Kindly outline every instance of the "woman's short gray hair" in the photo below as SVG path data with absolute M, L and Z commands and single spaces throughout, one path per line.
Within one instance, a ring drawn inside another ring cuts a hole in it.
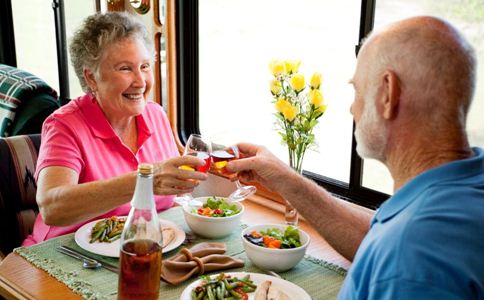
M 83 75 L 84 69 L 90 69 L 97 77 L 103 52 L 109 45 L 119 42 L 127 38 L 139 39 L 151 53 L 154 53 L 152 40 L 145 26 L 131 14 L 124 12 L 109 12 L 107 13 L 97 13 L 86 18 L 81 26 L 75 33 L 71 41 L 69 49 L 73 66 L 82 88 L 86 92 L 91 91 L 85 80 Z

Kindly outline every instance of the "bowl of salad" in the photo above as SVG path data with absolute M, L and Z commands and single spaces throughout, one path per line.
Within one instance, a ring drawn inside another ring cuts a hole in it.
M 244 211 L 244 206 L 239 202 L 230 202 L 227 198 L 223 197 L 210 196 L 208 197 L 199 197 L 194 199 L 203 203 L 203 207 L 196 207 L 185 205 L 183 209 L 185 220 L 192 231 L 197 235 L 208 238 L 220 238 L 231 234 L 240 224 L 241 217 Z
M 294 226 L 277 224 L 268 224 L 266 225 L 259 225 L 251 226 L 243 230 L 241 236 L 244 248 L 247 256 L 251 261 L 255 265 L 262 269 L 280 272 L 286 271 L 296 266 L 304 256 L 307 248 L 310 242 L 310 238 L 308 234 L 302 230 Z

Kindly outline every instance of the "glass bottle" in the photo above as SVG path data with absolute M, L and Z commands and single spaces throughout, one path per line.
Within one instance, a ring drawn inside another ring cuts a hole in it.
M 120 269 L 118 285 L 118 299 L 158 299 L 160 283 L 160 276 L 162 260 L 162 234 L 154 201 L 153 192 L 153 165 L 149 164 L 139 164 L 138 169 L 137 182 L 131 204 L 132 207 L 125 224 L 120 240 L 121 247 L 120 254 Z

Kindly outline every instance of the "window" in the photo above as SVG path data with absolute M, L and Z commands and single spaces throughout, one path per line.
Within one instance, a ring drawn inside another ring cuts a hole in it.
M 36 75 L 44 80 L 60 94 L 56 41 L 56 36 L 55 17 L 51 2 L 43 0 L 33 0 L 31 1 L 12 1 L 12 11 L 13 15 L 17 65 L 18 67 Z M 68 43 L 74 31 L 85 17 L 95 11 L 94 5 L 94 1 L 87 3 L 83 0 L 66 1 L 64 8 L 66 24 L 66 43 Z M 82 91 L 79 82 L 69 61 L 68 60 L 69 72 L 69 82 L 70 94 L 74 97 L 80 96 Z
M 354 47 L 358 42 L 359 20 L 360 7 L 353 5 L 355 0 L 335 1 L 308 0 L 296 2 L 275 0 L 255 1 L 233 1 L 205 0 L 199 2 L 199 105 L 200 115 L 199 124 L 201 133 L 210 135 L 221 130 L 233 132 L 242 140 L 266 145 L 273 152 L 287 162 L 287 148 L 281 144 L 279 135 L 274 131 L 275 111 L 268 83 L 272 78 L 268 65 L 271 60 L 278 59 L 302 60 L 300 71 L 308 79 L 316 71 L 323 74 L 322 90 L 329 105 L 315 132 L 319 142 L 319 152 L 308 151 L 304 160 L 304 169 L 348 183 L 350 164 L 353 120 L 349 108 L 354 97 L 352 87 L 347 83 L 353 74 L 356 62 Z
M 74 33 L 78 28 L 81 24 L 84 19 L 88 16 L 95 12 L 94 1 L 87 2 L 84 0 L 70 0 L 68 1 L 64 1 L 65 18 L 66 22 L 65 26 L 66 38 L 66 45 L 70 45 L 70 41 Z M 72 98 L 76 98 L 84 94 L 80 85 L 79 80 L 70 61 L 70 56 L 68 53 L 69 88 L 70 96 Z
M 319 145 L 318 152 L 307 151 L 303 166 L 305 173 L 335 192 L 354 198 L 366 198 L 369 203 L 375 205 L 386 199 L 388 195 L 361 188 L 361 162 L 352 149 L 353 141 L 353 119 L 349 111 L 354 96 L 353 87 L 347 83 L 353 75 L 356 63 L 355 48 L 362 36 L 371 29 L 373 1 L 362 1 L 356 5 L 354 0 L 335 1 L 327 0 L 307 0 L 295 2 L 286 0 L 244 1 L 205 0 L 201 1 L 179 1 L 177 9 L 180 13 L 178 22 L 179 34 L 178 45 L 181 69 L 179 78 L 182 115 L 180 128 L 200 132 L 205 135 L 212 135 L 222 131 L 231 132 L 242 141 L 264 144 L 281 159 L 287 161 L 287 152 L 274 128 L 274 109 L 268 83 L 272 78 L 268 65 L 273 59 L 290 59 L 303 61 L 300 70 L 308 79 L 315 70 L 323 74 L 322 90 L 329 105 L 315 132 Z M 181 136 L 188 136 L 188 132 L 181 132 Z
M 287 154 L 273 128 L 274 117 L 268 85 L 271 76 L 266 65 L 273 59 L 298 59 L 302 61 L 301 72 L 307 76 L 316 70 L 324 74 L 323 92 L 329 103 L 327 112 L 321 119 L 316 134 L 319 138 L 319 153 L 308 152 L 304 165 L 305 175 L 309 176 L 332 191 L 370 207 L 378 205 L 392 194 L 393 183 L 387 169 L 381 163 L 371 160 L 362 161 L 355 152 L 355 144 L 352 135 L 352 118 L 348 110 L 353 99 L 353 91 L 345 84 L 353 73 L 355 64 L 354 45 L 372 29 L 403 18 L 423 14 L 440 16 L 450 21 L 462 31 L 476 48 L 479 61 L 484 61 L 484 41 L 480 38 L 484 31 L 484 7 L 481 0 L 468 0 L 464 4 L 458 1 L 379 0 L 363 0 L 356 6 L 354 1 L 305 0 L 301 1 L 225 1 L 219 0 L 187 1 L 179 0 L 180 13 L 178 21 L 182 27 L 179 46 L 187 52 L 182 60 L 179 80 L 190 81 L 180 84 L 182 114 L 191 113 L 190 118 L 182 119 L 181 130 L 196 131 L 209 135 L 220 130 L 232 132 L 243 140 L 265 144 L 282 159 L 287 161 Z M 484 88 L 482 81 L 477 86 L 475 98 L 468 119 L 468 132 L 471 145 L 484 147 L 484 120 L 478 115 L 484 108 Z M 481 67 L 478 71 L 478 78 L 484 77 Z M 182 137 L 187 133 L 181 132 Z
M 57 57 L 54 18 L 51 3 L 41 0 L 33 0 L 31 1 L 12 1 L 12 10 L 16 53 L 17 67 L 35 75 L 42 79 L 55 90 L 59 92 L 59 82 L 57 70 Z

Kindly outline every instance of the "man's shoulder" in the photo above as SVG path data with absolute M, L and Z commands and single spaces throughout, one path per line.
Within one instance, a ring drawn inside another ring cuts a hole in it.
M 357 289 L 365 290 L 369 293 L 394 289 L 395 295 L 400 295 L 407 286 L 407 291 L 415 292 L 432 286 L 432 292 L 436 295 L 472 295 L 474 287 L 484 285 L 484 261 L 481 257 L 484 246 L 484 240 L 480 238 L 478 234 L 479 228 L 484 228 L 484 222 L 474 219 L 461 219 L 457 225 L 451 211 L 444 215 L 440 213 L 430 215 L 426 214 L 413 214 L 408 211 L 403 213 L 397 218 L 388 223 L 378 224 L 377 232 L 370 232 L 354 262 L 347 280 L 351 280 Z M 484 293 L 484 289 L 478 292 Z

